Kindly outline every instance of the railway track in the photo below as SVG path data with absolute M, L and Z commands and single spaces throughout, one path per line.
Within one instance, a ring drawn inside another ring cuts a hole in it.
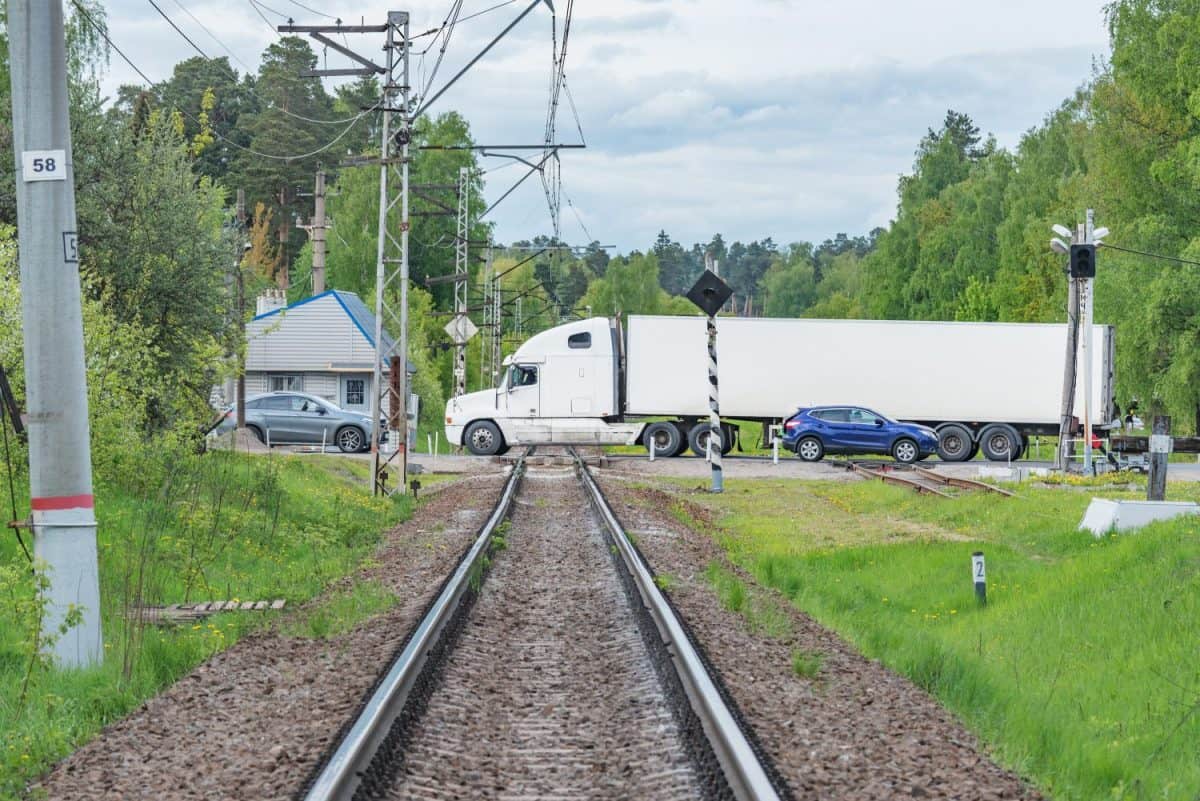
M 779 799 L 781 783 L 746 733 L 705 661 L 629 539 L 580 455 L 568 448 L 569 462 L 532 465 L 532 448 L 515 463 L 495 509 L 392 664 L 306 788 L 305 799 L 513 797 Z
M 900 486 L 905 486 L 917 492 L 948 498 L 957 497 L 947 488 L 989 492 L 1013 498 L 1013 492 L 982 481 L 946 475 L 918 465 L 907 465 L 886 463 L 874 461 L 831 460 L 830 464 L 835 464 L 865 477 L 874 478 Z

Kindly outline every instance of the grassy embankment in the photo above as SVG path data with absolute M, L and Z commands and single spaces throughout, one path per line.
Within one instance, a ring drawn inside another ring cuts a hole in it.
M 722 497 L 696 493 L 687 497 L 715 510 L 720 540 L 735 561 L 862 650 L 916 681 L 959 715 L 1007 763 L 1058 799 L 1193 799 L 1200 793 L 1200 767 L 1195 744 L 1200 738 L 1200 678 L 1195 656 L 1200 640 L 1200 518 L 1184 519 L 1098 540 L 1075 529 L 1091 496 L 1144 498 L 1144 490 L 1020 487 L 1017 499 L 975 494 L 952 500 L 931 498 L 875 482 L 821 483 L 779 480 L 729 482 Z M 970 554 L 982 549 L 987 557 L 988 607 L 976 606 L 970 575 Z M 1171 498 L 1200 501 L 1200 485 L 1170 485 Z M 724 597 L 730 576 L 709 576 Z
M 0 798 L 19 797 L 24 784 L 143 701 L 277 613 L 228 613 L 207 618 L 203 623 L 159 627 L 126 622 L 129 609 L 135 605 L 210 600 L 269 600 L 284 597 L 291 608 L 319 594 L 331 581 L 354 570 L 370 556 L 383 531 L 410 514 L 409 499 L 373 499 L 366 490 L 367 463 L 333 457 L 249 457 L 217 452 L 203 457 L 158 455 L 133 457 L 120 481 L 96 487 L 105 658 L 103 666 L 81 671 L 53 671 L 35 658 L 38 637 L 34 583 L 28 564 L 11 534 L 0 539 L 0 784 Z M 329 596 L 286 630 L 294 636 L 327 637 L 395 601 L 381 586 L 360 585 Z M 6 515 L 11 513 L 6 481 L 0 496 Z M 21 502 L 28 494 L 19 482 L 15 493 Z

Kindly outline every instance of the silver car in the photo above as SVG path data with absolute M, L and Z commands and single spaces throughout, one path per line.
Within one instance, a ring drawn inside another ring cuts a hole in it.
M 321 398 L 301 392 L 281 391 L 251 397 L 246 403 L 246 427 L 262 441 L 271 444 L 335 444 L 342 452 L 358 452 L 369 449 L 371 418 L 358 412 L 346 411 Z M 236 404 L 225 408 L 225 416 L 214 431 L 221 433 L 234 430 L 236 423 Z M 380 425 L 381 432 L 386 432 L 385 426 Z

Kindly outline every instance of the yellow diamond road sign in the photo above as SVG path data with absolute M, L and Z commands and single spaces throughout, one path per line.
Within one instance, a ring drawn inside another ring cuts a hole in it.
M 444 329 L 456 345 L 464 344 L 478 332 L 477 328 L 466 315 L 460 313 L 444 326 Z

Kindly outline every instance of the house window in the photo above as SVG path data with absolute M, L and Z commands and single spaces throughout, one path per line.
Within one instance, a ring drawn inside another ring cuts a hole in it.
M 345 386 L 346 395 L 345 402 L 346 406 L 361 406 L 365 404 L 365 379 L 357 378 L 346 379 Z
M 302 391 L 303 387 L 302 376 L 296 375 L 271 375 L 268 377 L 269 383 L 269 391 Z
M 591 347 L 591 336 L 590 332 L 583 332 L 568 336 L 568 347 L 572 349 L 586 349 Z

